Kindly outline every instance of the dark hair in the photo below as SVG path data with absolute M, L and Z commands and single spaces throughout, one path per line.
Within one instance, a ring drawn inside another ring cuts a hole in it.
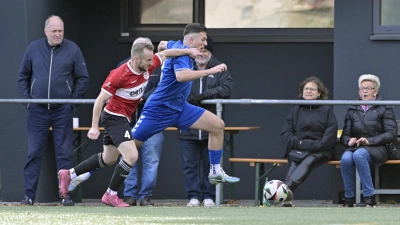
M 299 97 L 302 97 L 304 87 L 307 83 L 312 82 L 316 84 L 318 89 L 318 91 L 320 94 L 320 99 L 323 100 L 327 100 L 328 98 L 328 89 L 327 89 L 319 78 L 312 76 L 313 77 L 306 78 L 299 86 Z
M 213 52 L 213 45 L 212 38 L 209 36 L 207 36 L 207 46 L 206 44 L 205 49 L 209 50 L 212 54 Z
M 187 24 L 183 32 L 183 36 L 185 36 L 189 34 L 194 33 L 207 32 L 207 28 L 202 24 L 198 23 L 189 23 L 191 24 Z

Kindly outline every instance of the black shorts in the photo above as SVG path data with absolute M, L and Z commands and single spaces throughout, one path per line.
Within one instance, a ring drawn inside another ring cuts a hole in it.
M 103 144 L 106 145 L 113 145 L 117 147 L 123 142 L 133 140 L 133 138 L 131 132 L 131 128 L 127 118 L 110 114 L 104 111 L 103 111 L 101 115 L 101 123 L 105 130 L 103 138 Z

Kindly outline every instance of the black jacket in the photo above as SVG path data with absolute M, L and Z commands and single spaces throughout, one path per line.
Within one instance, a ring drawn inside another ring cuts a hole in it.
M 23 98 L 40 99 L 78 99 L 82 98 L 87 89 L 89 82 L 89 77 L 85 61 L 79 47 L 74 43 L 64 38 L 61 44 L 54 47 L 49 45 L 47 38 L 42 38 L 31 43 L 28 47 L 23 58 L 18 76 L 18 84 L 20 92 Z
M 368 151 L 373 159 L 378 165 L 390 159 L 385 145 L 395 141 L 397 137 L 397 125 L 392 105 L 390 106 L 374 105 L 364 113 L 364 110 L 358 105 L 353 106 L 349 106 L 345 119 L 342 134 L 340 139 L 342 144 L 350 148 L 355 148 L 347 146 L 349 141 L 352 137 L 360 138 L 363 137 L 367 137 L 369 144 L 368 146 L 361 146 Z M 358 115 L 357 110 L 361 113 L 366 124 L 374 134 L 373 136 L 365 129 Z M 376 100 L 383 100 L 382 96 L 378 95 Z
M 330 159 L 333 157 L 335 148 L 334 147 L 337 140 L 337 133 L 338 127 L 336 118 L 334 113 L 332 107 L 325 105 L 302 105 L 298 106 L 294 106 L 289 113 L 285 121 L 281 134 L 281 138 L 287 147 L 287 151 L 294 150 L 292 149 L 314 152 L 322 152 L 326 157 Z
M 192 81 L 192 86 L 191 91 L 188 98 L 201 94 L 205 97 L 201 100 L 210 99 L 215 99 L 219 98 L 222 99 L 226 99 L 230 98 L 232 92 L 233 84 L 233 79 L 231 75 L 228 70 L 215 74 L 206 76 L 196 80 Z M 183 139 L 204 140 L 208 139 L 208 132 L 196 130 L 191 128 L 187 133 L 181 130 L 178 130 L 178 139 Z M 213 55 L 212 55 L 207 65 L 206 69 L 211 68 L 222 63 Z M 201 105 L 201 107 L 206 109 L 211 112 L 216 113 L 216 108 L 214 104 L 209 104 L 205 105 Z

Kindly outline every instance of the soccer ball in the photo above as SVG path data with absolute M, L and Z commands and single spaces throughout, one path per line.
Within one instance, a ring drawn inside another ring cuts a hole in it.
M 278 204 L 286 200 L 288 193 L 288 188 L 286 184 L 279 180 L 269 180 L 271 181 L 267 181 L 264 187 L 263 192 L 264 203 L 265 205 L 269 205 Z

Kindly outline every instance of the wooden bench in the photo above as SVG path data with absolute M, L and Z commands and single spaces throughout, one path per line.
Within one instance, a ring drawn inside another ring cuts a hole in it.
M 229 161 L 232 162 L 250 163 L 250 166 L 255 166 L 255 206 L 262 205 L 262 193 L 264 183 L 268 178 L 268 177 L 276 167 L 282 164 L 286 164 L 288 163 L 287 159 L 278 159 L 256 158 L 230 158 Z M 375 165 L 375 192 L 376 200 L 379 201 L 379 194 L 400 194 L 400 189 L 379 189 L 379 166 Z M 356 196 L 356 202 L 360 202 L 362 192 L 360 179 L 357 170 L 356 173 L 356 185 L 355 190 L 356 188 L 355 198 Z M 331 160 L 326 164 L 334 165 L 338 168 L 340 168 L 340 160 Z M 400 164 L 400 160 L 389 160 L 383 164 Z M 272 164 L 272 167 L 266 172 L 264 172 L 264 164 Z

